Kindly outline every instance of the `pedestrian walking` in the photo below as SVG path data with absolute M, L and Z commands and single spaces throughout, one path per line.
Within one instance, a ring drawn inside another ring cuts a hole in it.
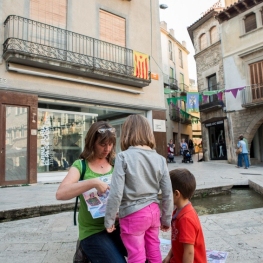
M 79 182 L 82 171 L 82 160 L 77 160 L 73 163 L 66 176 L 60 185 L 56 193 L 56 198 L 59 200 L 68 200 L 78 196 L 80 197 L 80 205 L 78 219 L 79 235 L 80 245 L 84 253 L 91 263 L 95 262 L 98 263 L 117 263 L 126 263 L 125 257 L 127 253 L 120 236 L 119 228 L 117 225 L 115 233 L 110 234 L 105 230 L 104 223 L 104 217 L 94 219 L 88 209 L 82 194 L 83 193 L 95 187 L 99 193 L 104 193 L 109 189 L 109 185 L 98 178 L 103 175 L 112 174 L 113 170 L 113 164 L 115 156 L 115 149 L 116 139 L 115 128 L 106 122 L 101 121 L 92 124 L 85 138 L 85 146 L 83 151 L 80 155 L 80 158 L 86 160 L 86 170 L 83 181 Z
M 241 135 L 239 136 L 239 140 L 237 144 L 238 149 L 240 147 L 242 148 L 242 152 L 238 154 L 238 163 L 236 167 L 239 168 L 243 166 L 243 160 L 244 158 L 245 169 L 248 169 L 249 165 L 248 154 L 248 150 L 246 142 L 245 143 L 243 135 Z
M 160 263 L 162 259 L 160 250 L 159 229 L 163 231 L 168 231 L 170 225 L 173 206 L 172 201 L 172 191 L 166 159 L 160 155 L 154 150 L 155 146 L 155 141 L 153 133 L 147 119 L 140 115 L 130 115 L 122 126 L 121 143 L 122 152 L 117 155 L 113 172 L 110 191 L 106 209 L 105 220 L 105 227 L 110 234 L 115 228 L 115 217 L 119 208 L 119 219 L 121 231 L 121 237 L 128 253 L 128 262 L 145 262 L 146 258 L 152 263 Z M 162 193 L 162 213 L 160 213 L 158 194 L 161 189 Z
M 170 139 L 169 143 L 167 145 L 168 156 L 167 157 L 169 162 L 175 162 L 174 158 L 175 152 L 175 144 L 174 144 L 172 139 Z

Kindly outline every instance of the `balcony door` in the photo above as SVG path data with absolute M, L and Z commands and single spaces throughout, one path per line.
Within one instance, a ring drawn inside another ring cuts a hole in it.
M 19 184 L 36 183 L 36 161 L 37 117 L 37 96 L 21 94 L 12 92 L 0 91 L 0 126 L 1 124 L 0 134 L 0 185 L 10 185 Z
M 216 75 L 211 75 L 213 76 L 208 77 L 208 90 L 211 91 L 217 90 L 217 82 Z M 215 95 L 209 96 L 209 100 L 211 100 L 208 102 L 213 102 L 218 101 L 218 99 L 217 94 L 213 94 Z

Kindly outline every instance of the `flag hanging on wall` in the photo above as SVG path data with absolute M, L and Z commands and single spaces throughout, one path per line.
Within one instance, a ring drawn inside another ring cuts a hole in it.
M 187 96 L 186 111 L 189 112 L 199 112 L 199 93 L 197 92 L 189 92 L 188 91 Z
M 133 50 L 134 69 L 134 76 L 138 78 L 147 79 L 148 81 L 149 77 L 149 72 L 148 74 L 149 68 L 149 56 L 146 54 L 141 53 Z

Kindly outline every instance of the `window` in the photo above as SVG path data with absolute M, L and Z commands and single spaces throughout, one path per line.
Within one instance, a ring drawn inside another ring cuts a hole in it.
M 182 50 L 179 49 L 179 63 L 180 67 L 184 68 L 183 67 L 183 61 Z
M 169 77 L 172 78 L 174 78 L 174 69 L 170 67 L 170 73 Z
M 126 46 L 126 21 L 125 19 L 121 17 L 105 11 L 104 10 L 100 10 L 100 39 L 103 41 L 109 42 L 116 45 L 124 47 Z
M 247 15 L 244 20 L 245 30 L 246 33 L 251 31 L 257 28 L 256 19 L 256 14 L 254 13 L 250 13 L 252 14 Z
M 48 0 L 44 1 L 38 0 L 30 0 L 30 18 L 39 22 L 61 28 L 66 29 L 67 0 Z M 30 37 L 30 41 L 33 42 L 43 44 L 47 46 L 50 46 L 61 49 L 66 49 L 66 35 L 62 31 L 56 30 L 52 28 L 47 28 L 44 26 L 35 25 L 34 29 L 30 30 L 30 25 L 28 28 Z
M 48 24 L 58 27 L 62 28 L 66 28 L 66 18 L 67 4 L 67 0 L 47 0 L 43 1 L 39 0 L 31 0 L 30 3 L 30 18 L 37 21 Z
M 262 99 L 263 97 L 263 60 L 256 63 L 251 64 L 249 65 L 250 73 L 250 77 L 252 96 L 253 100 L 260 99 Z
M 218 37 L 217 30 L 216 26 L 215 26 L 211 28 L 210 31 L 210 38 L 211 44 L 214 44 L 217 40 L 218 42 Z
M 202 50 L 206 48 L 207 47 L 207 43 L 206 36 L 207 35 L 203 34 L 201 35 L 199 41 L 200 39 L 199 47 L 200 45 L 200 50 Z
M 210 91 L 217 90 L 217 83 L 216 74 L 215 74 L 211 76 L 210 76 L 207 78 L 208 82 L 208 90 Z M 209 96 L 209 100 L 210 102 L 217 101 L 218 99 L 217 95 L 215 94 L 211 96 Z
M 173 60 L 173 56 L 172 47 L 172 43 L 169 39 L 169 59 L 172 60 Z
M 184 88 L 184 76 L 181 72 L 180 75 L 180 81 L 179 79 L 180 83 L 179 81 L 180 85 L 180 88 L 183 92 Z
M 263 8 L 261 8 L 261 21 L 263 27 Z

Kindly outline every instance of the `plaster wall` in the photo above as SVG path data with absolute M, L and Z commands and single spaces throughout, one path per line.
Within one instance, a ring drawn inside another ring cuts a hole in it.
M 80 0 L 78 1 L 68 1 L 67 25 L 67 29 L 78 33 L 87 35 L 95 38 L 99 38 L 99 24 L 98 13 L 100 8 L 126 18 L 126 47 L 147 54 L 151 56 L 151 72 L 159 74 L 159 80 L 153 80 L 149 86 L 142 88 L 138 88 L 106 81 L 98 80 L 61 73 L 52 72 L 52 74 L 57 74 L 69 76 L 73 78 L 91 81 L 102 84 L 142 91 L 144 94 L 136 94 L 91 86 L 87 84 L 83 84 L 66 81 L 19 74 L 6 70 L 6 66 L 3 62 L 0 67 L 0 77 L 7 79 L 7 85 L 15 88 L 19 88 L 26 91 L 35 90 L 39 92 L 46 92 L 67 96 L 86 98 L 95 102 L 99 100 L 110 105 L 132 105 L 139 108 L 145 107 L 149 109 L 164 109 L 164 101 L 161 65 L 161 53 L 158 51 L 161 49 L 159 19 L 159 4 L 157 0 L 140 2 L 136 1 L 127 1 L 113 0 L 109 2 L 105 0 L 89 1 Z M 24 17 L 29 17 L 29 0 L 16 0 L 12 1 L 12 5 L 7 1 L 0 0 L 1 13 L 0 21 L 2 25 L 8 15 L 12 14 Z M 4 26 L 0 27 L 0 42 L 3 43 L 4 37 Z M 45 70 L 38 69 L 42 72 Z

